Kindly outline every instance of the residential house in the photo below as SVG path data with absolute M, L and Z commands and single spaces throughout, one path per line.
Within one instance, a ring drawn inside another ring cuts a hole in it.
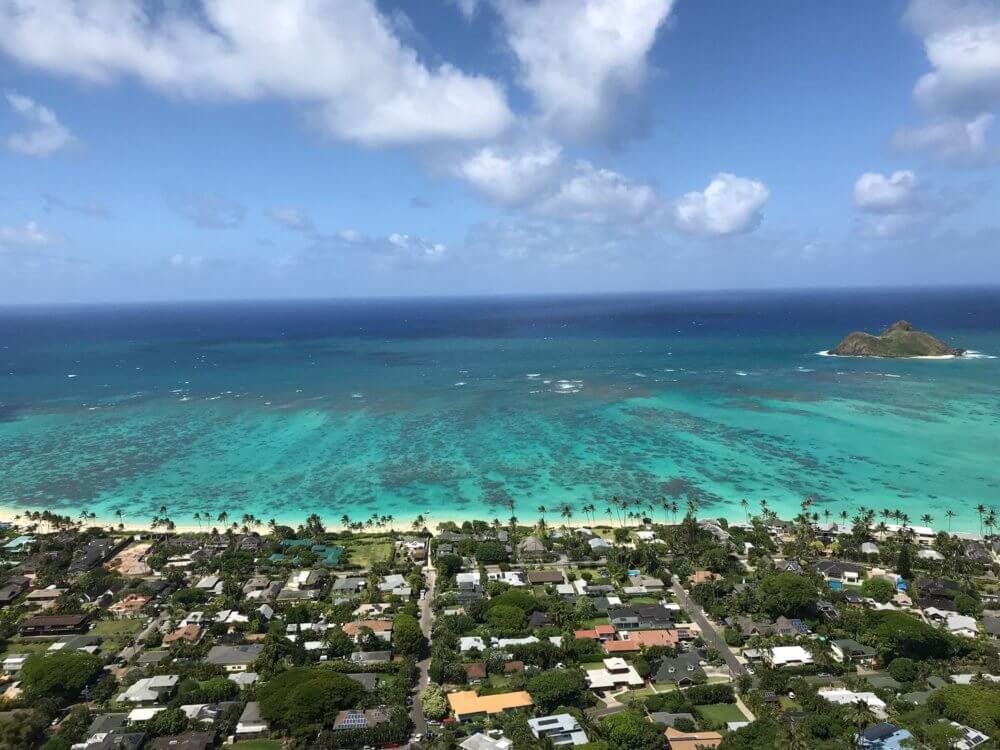
M 259 656 L 264 647 L 258 644 L 232 646 L 224 645 L 215 645 L 209 651 L 204 660 L 205 663 L 222 667 L 228 672 L 243 672 L 248 670 L 251 665 Z
M 357 642 L 359 634 L 362 628 L 366 628 L 372 631 L 377 637 L 386 642 L 391 641 L 393 626 L 392 621 L 380 620 L 359 620 L 346 623 L 342 626 L 342 631 Z
M 982 732 L 971 727 L 951 721 L 949 723 L 960 735 L 958 739 L 952 743 L 952 747 L 956 750 L 972 750 L 977 747 L 984 745 L 989 741 L 989 737 Z
M 674 626 L 673 614 L 662 605 L 637 605 L 609 608 L 608 613 L 612 625 L 619 630 L 658 629 L 670 629 Z
M 813 664 L 814 660 L 810 653 L 800 646 L 777 646 L 769 649 L 765 649 L 762 653 L 764 660 L 770 664 L 773 668 L 779 668 L 789 666 L 799 666 L 809 664 Z
M 367 584 L 366 578 L 362 576 L 341 576 L 333 584 L 332 590 L 335 595 L 340 594 L 353 595 L 364 589 Z
M 169 700 L 176 689 L 179 679 L 179 675 L 160 675 L 148 678 L 139 679 L 118 696 L 116 700 L 120 703 L 145 704 L 152 703 L 161 703 Z
M 14 575 L 9 578 L 0 589 L 0 607 L 6 606 L 13 602 L 20 595 L 30 587 L 30 579 L 22 575 Z
M 528 536 L 517 545 L 518 554 L 522 557 L 536 557 L 543 556 L 546 552 L 544 545 L 536 536 Z
M 189 623 L 179 627 L 170 633 L 164 636 L 162 643 L 167 646 L 180 641 L 191 643 L 196 643 L 200 640 L 202 633 L 202 629 L 200 625 L 196 623 Z
M 868 727 L 856 736 L 859 745 L 866 750 L 903 750 L 910 745 L 903 742 L 909 740 L 912 736 L 909 731 L 887 722 L 881 722 Z
M 554 746 L 582 745 L 588 743 L 588 737 L 575 717 L 569 714 L 559 714 L 529 719 L 528 726 L 536 739 L 548 738 Z
M 870 668 L 874 667 L 876 660 L 876 650 L 870 646 L 864 645 L 852 639 L 841 639 L 831 641 L 831 649 L 833 657 L 837 662 L 858 664 Z
M 359 710 L 354 709 L 339 711 L 335 717 L 332 729 L 336 731 L 369 729 L 389 721 L 390 717 L 388 711 L 382 708 Z
M 84 633 L 88 627 L 88 616 L 83 614 L 75 615 L 47 615 L 30 617 L 22 621 L 18 631 L 22 637 L 66 635 Z
M 674 657 L 665 657 L 656 664 L 651 679 L 655 684 L 673 684 L 679 687 L 685 687 L 693 684 L 706 682 L 706 674 L 700 664 L 700 656 L 695 652 L 686 652 Z
M 976 638 L 978 634 L 978 625 L 975 617 L 957 614 L 949 614 L 946 619 L 944 625 L 945 628 L 950 634 L 970 638 Z
M 259 703 L 255 701 L 247 703 L 241 715 L 238 720 L 234 733 L 238 740 L 267 736 L 270 730 L 268 722 L 262 719 L 260 714 Z
M 608 691 L 624 687 L 640 687 L 645 683 L 636 671 L 634 667 L 621 658 L 604 658 L 602 668 L 598 669 L 586 670 L 586 676 L 589 687 L 596 692 Z
M 387 663 L 391 661 L 392 653 L 390 650 L 379 650 L 381 651 L 353 652 L 350 657 L 352 662 L 360 664 L 364 664 Z
M 412 595 L 412 590 L 403 575 L 399 574 L 391 574 L 384 577 L 382 581 L 379 585 L 380 592 L 402 597 L 407 598 Z
M 214 746 L 215 732 L 196 732 L 190 731 L 177 735 L 157 737 L 148 745 L 148 750 L 207 750 Z
M 470 572 L 461 572 L 456 574 L 456 586 L 461 590 L 478 591 L 481 586 L 481 573 L 478 569 Z
M 818 692 L 819 697 L 836 704 L 848 706 L 863 702 L 867 704 L 877 718 L 883 719 L 887 716 L 886 705 L 874 692 L 857 692 L 841 688 L 821 688 Z
M 983 616 L 983 625 L 984 631 L 988 638 L 992 640 L 1000 640 L 1000 618 L 993 616 Z
M 859 583 L 863 575 L 863 569 L 861 566 L 851 563 L 832 560 L 830 561 L 820 561 L 814 564 L 815 570 L 820 573 L 825 581 L 837 581 L 843 583 Z
M 600 554 L 604 554 L 614 546 L 610 541 L 596 535 L 587 542 L 593 552 Z
M 70 575 L 80 574 L 90 571 L 111 557 L 121 545 L 121 542 L 111 538 L 99 538 L 92 540 L 75 554 L 69 565 L 68 571 Z
M 141 613 L 143 609 L 150 601 L 150 597 L 134 593 L 130 593 L 120 600 L 112 604 L 108 609 L 117 619 L 126 619 L 136 617 Z
M 476 733 L 471 735 L 458 744 L 464 750 L 510 750 L 513 744 L 511 740 L 505 737 L 497 730 L 493 730 L 492 734 Z
M 527 578 L 529 584 L 534 585 L 561 584 L 565 581 L 564 575 L 561 571 L 551 570 L 542 570 L 538 571 L 528 571 Z
M 722 741 L 722 734 L 713 731 L 691 732 L 683 732 L 672 727 L 667 727 L 665 734 L 670 750 L 706 750 L 719 747 Z
M 473 684 L 480 682 L 487 677 L 487 672 L 485 664 L 480 662 L 466 663 L 464 666 L 468 683 Z
M 527 708 L 533 705 L 533 701 L 529 693 L 522 691 L 511 692 L 485 696 L 479 696 L 474 690 L 451 692 L 447 696 L 451 709 L 457 720 L 462 721 L 496 715 L 511 710 L 522 708 Z

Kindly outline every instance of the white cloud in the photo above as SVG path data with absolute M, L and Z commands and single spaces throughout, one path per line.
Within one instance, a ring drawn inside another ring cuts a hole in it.
M 430 262 L 436 262 L 443 259 L 447 250 L 446 246 L 442 243 L 429 241 L 421 238 L 399 233 L 392 233 L 387 238 L 388 243 L 406 259 Z
M 891 143 L 894 148 L 901 151 L 925 151 L 944 161 L 961 164 L 984 164 L 995 162 L 1000 156 L 1000 149 L 989 144 L 987 140 L 987 133 L 995 118 L 992 113 L 984 113 L 968 121 L 957 118 L 936 119 L 922 126 L 914 128 L 900 128 L 893 135 Z
M 865 212 L 890 214 L 914 210 L 919 207 L 921 188 L 915 174 L 907 169 L 888 175 L 872 172 L 862 174 L 854 184 L 854 201 L 856 208 Z
M 900 170 L 889 175 L 873 172 L 862 174 L 855 183 L 853 192 L 854 204 L 860 215 L 856 221 L 855 230 L 861 236 L 874 239 L 904 238 L 930 232 L 942 218 L 968 208 L 990 188 L 988 183 L 974 184 L 959 190 L 932 190 L 930 185 L 924 184 L 911 170 Z
M 310 259 L 329 258 L 331 254 L 349 253 L 371 259 L 378 268 L 414 267 L 437 264 L 448 257 L 448 249 L 445 244 L 414 235 L 398 232 L 394 232 L 387 235 L 370 235 L 354 229 L 347 228 L 338 231 L 332 235 L 314 235 L 314 243 L 305 251 L 305 257 Z
M 761 182 L 727 173 L 718 173 L 704 191 L 686 193 L 674 204 L 674 217 L 677 228 L 686 232 L 705 235 L 727 235 L 751 231 L 759 225 L 762 219 L 762 210 L 770 195 L 769 189 Z
M 57 244 L 62 241 L 61 237 L 44 229 L 36 221 L 28 221 L 19 226 L 7 225 L 0 225 L 0 245 L 22 247 L 43 247 Z
M 47 157 L 72 145 L 77 141 L 74 136 L 58 119 L 54 111 L 25 96 L 12 92 L 6 95 L 7 102 L 16 113 L 25 121 L 27 129 L 10 135 L 5 142 L 9 149 L 28 156 Z
M 659 29 L 669 15 L 674 0 L 495 0 L 507 31 L 507 41 L 519 61 L 521 85 L 533 96 L 543 123 L 557 132 L 579 137 L 611 136 L 625 124 L 619 116 L 622 110 L 638 92 L 648 73 L 646 56 L 652 47 Z
M 533 146 L 518 148 L 484 147 L 458 163 L 455 169 L 455 174 L 468 182 L 491 199 L 505 205 L 521 205 L 534 198 L 549 187 L 556 180 L 561 169 L 561 147 L 551 142 L 546 142 Z
M 650 216 L 658 204 L 657 194 L 651 186 L 631 180 L 612 170 L 595 168 L 587 161 L 578 161 L 572 174 L 558 184 L 554 192 L 540 199 L 536 210 L 542 214 L 565 219 L 598 223 L 639 221 Z
M 55 208 L 95 218 L 108 219 L 112 217 L 110 209 L 103 205 L 92 200 L 76 201 L 70 200 L 44 190 L 42 194 L 46 212 Z
M 489 138 L 500 134 L 513 118 L 500 86 L 490 79 L 466 74 L 447 63 L 428 68 L 398 37 L 391 21 L 379 12 L 373 0 L 332 3 L 315 0 L 197 0 L 192 3 L 163 3 L 148 11 L 142 0 L 3 0 L 0 4 L 0 50 L 23 64 L 103 86 L 121 77 L 133 77 L 156 90 L 197 99 L 279 99 L 311 105 L 312 119 L 332 137 L 372 145 Z
M 482 0 L 450 0 L 452 2 L 466 19 L 472 19 L 480 7 Z
M 313 231 L 314 225 L 311 218 L 296 208 L 290 207 L 274 207 L 267 210 L 267 216 L 276 223 L 292 231 L 307 232 Z
M 978 113 L 988 106 L 1000 104 L 1000 4 L 993 0 L 911 0 L 905 15 L 906 22 L 921 38 L 932 70 L 921 77 L 914 87 L 914 97 L 926 110 L 938 112 Z
M 173 255 L 169 259 L 170 265 L 176 268 L 182 268 L 186 269 L 197 270 L 201 268 L 205 259 L 201 256 L 191 256 L 178 253 Z
M 521 207 L 531 212 L 565 220 L 599 223 L 620 221 L 633 222 L 649 218 L 660 201 L 652 186 L 628 178 L 612 170 L 597 168 L 583 159 L 571 164 L 562 157 L 562 150 L 558 145 L 546 141 L 539 144 L 517 147 L 485 147 L 458 163 L 455 173 L 493 201 L 509 207 Z
M 210 193 L 185 193 L 172 196 L 168 202 L 175 212 L 198 228 L 215 230 L 232 229 L 241 225 L 244 221 L 246 212 L 244 207 L 219 195 Z

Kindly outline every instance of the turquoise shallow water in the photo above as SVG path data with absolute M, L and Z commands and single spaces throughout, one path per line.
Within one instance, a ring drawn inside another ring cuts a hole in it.
M 0 311 L 0 507 L 95 512 L 110 519 L 120 506 L 129 520 L 148 521 L 162 504 L 176 523 L 191 523 L 194 512 L 295 522 L 315 511 L 328 521 L 391 514 L 398 521 L 423 513 L 432 519 L 509 517 L 509 498 L 520 520 L 534 519 L 537 506 L 581 505 L 618 497 L 697 499 L 702 513 L 742 518 L 741 497 L 792 514 L 809 494 L 821 514 L 865 506 L 903 510 L 915 524 L 927 512 L 943 528 L 947 508 L 957 513 L 953 528 L 978 529 L 976 504 L 1000 504 L 1000 360 L 920 361 L 856 360 L 817 356 L 852 328 L 877 328 L 899 317 L 985 355 L 1000 354 L 996 289 L 945 292 L 701 295 L 515 300 L 28 309 Z

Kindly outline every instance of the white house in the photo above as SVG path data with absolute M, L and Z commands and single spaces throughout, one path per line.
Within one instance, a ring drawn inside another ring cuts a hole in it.
M 587 678 L 589 687 L 594 690 L 608 690 L 618 688 L 643 686 L 644 682 L 633 666 L 627 663 L 623 658 L 615 658 L 603 659 L 603 668 L 594 670 L 586 670 Z
M 459 639 L 460 641 L 459 648 L 462 653 L 472 650 L 484 651 L 486 647 L 482 638 L 478 636 L 465 636 Z
M 813 664 L 814 660 L 810 653 L 801 646 L 777 646 L 763 652 L 764 659 L 771 664 L 772 667 L 777 668 L 788 666 L 797 666 L 809 664 Z
M 830 702 L 842 705 L 853 705 L 861 701 L 867 704 L 877 718 L 883 719 L 887 716 L 886 705 L 878 696 L 871 692 L 855 692 L 840 688 L 820 689 L 817 694 L 822 698 Z
M 951 634 L 971 638 L 976 638 L 978 634 L 978 623 L 973 617 L 952 613 L 947 616 L 945 623 L 945 627 Z

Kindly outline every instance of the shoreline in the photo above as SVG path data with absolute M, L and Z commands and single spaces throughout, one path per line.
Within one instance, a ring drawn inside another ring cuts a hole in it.
M 222 533 L 232 526 L 232 521 L 224 525 L 214 521 L 210 523 L 177 523 L 172 531 L 160 527 L 154 528 L 147 522 L 126 522 L 120 530 L 118 519 L 96 518 L 85 521 L 83 526 L 106 528 L 119 533 L 137 532 L 146 533 L 209 533 L 213 528 Z M 619 528 L 620 524 L 613 520 L 600 518 L 594 523 L 581 518 L 564 519 L 554 510 L 545 516 L 547 528 Z M 412 525 L 417 516 L 393 519 L 392 528 L 374 529 L 361 529 L 356 533 L 385 534 L 415 533 Z M 476 516 L 439 518 L 433 514 L 423 514 L 427 522 L 424 527 L 435 534 L 438 523 L 452 521 L 460 525 L 464 522 L 477 520 L 489 522 L 489 518 Z M 19 511 L 0 507 L 0 522 L 7 522 L 22 526 L 30 524 L 24 516 L 30 509 Z M 980 536 L 974 525 L 965 526 L 960 523 L 952 523 L 951 530 L 930 526 L 935 533 L 945 532 L 953 534 Z M 714 515 L 707 512 L 698 516 L 700 520 L 724 518 L 729 523 L 746 523 L 746 515 L 741 512 L 737 515 Z M 338 523 L 340 518 L 325 520 L 321 517 L 324 527 L 331 532 L 341 532 L 350 530 Z M 651 515 L 654 525 L 671 526 L 678 525 L 682 518 L 679 513 L 676 520 L 662 521 L 662 511 Z M 278 519 L 278 526 L 295 527 L 304 523 L 308 514 L 304 514 L 300 520 Z M 538 523 L 539 516 L 535 514 L 527 518 L 519 519 L 518 525 L 534 527 Z M 251 531 L 265 537 L 272 532 L 265 522 L 259 526 L 250 528 Z M 642 524 L 630 521 L 624 524 L 624 528 L 639 528 Z M 761 514 L 755 513 L 750 518 L 757 518 Z M 70 517 L 79 520 L 75 515 Z M 237 522 L 238 528 L 243 525 Z

